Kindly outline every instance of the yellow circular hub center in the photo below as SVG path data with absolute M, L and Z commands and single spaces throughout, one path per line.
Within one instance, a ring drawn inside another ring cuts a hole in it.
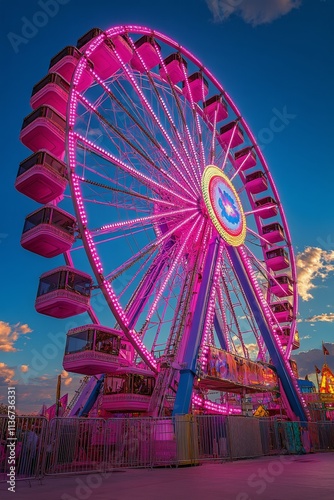
M 205 169 L 202 176 L 202 188 L 203 198 L 210 217 L 215 227 L 222 238 L 229 244 L 233 246 L 238 246 L 243 244 L 246 234 L 246 222 L 244 213 L 239 196 L 233 185 L 226 175 L 217 167 L 213 165 L 208 165 Z

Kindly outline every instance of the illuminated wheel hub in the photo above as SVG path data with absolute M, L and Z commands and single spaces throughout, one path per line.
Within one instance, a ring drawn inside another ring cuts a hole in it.
M 220 236 L 229 244 L 233 246 L 239 246 L 244 243 L 246 232 L 246 225 L 245 216 L 239 196 L 233 185 L 226 175 L 217 167 L 213 165 L 208 165 L 205 169 L 202 176 L 202 190 L 204 201 L 211 219 Z

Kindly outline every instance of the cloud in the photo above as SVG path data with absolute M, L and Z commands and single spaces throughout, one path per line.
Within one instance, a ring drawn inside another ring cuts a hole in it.
M 317 278 L 326 279 L 329 273 L 334 271 L 334 251 L 329 251 L 323 250 L 317 247 L 306 247 L 304 251 L 297 254 L 296 260 L 298 279 L 298 286 L 299 294 L 304 301 L 307 301 L 313 298 L 313 295 L 309 292 L 318 287 L 313 283 Z
M 57 380 L 57 375 L 48 375 L 44 374 L 39 376 L 29 378 L 29 385 L 22 384 L 20 380 L 16 381 L 16 405 L 17 413 L 21 415 L 26 414 L 37 414 L 44 404 L 48 407 L 55 403 Z M 64 382 L 64 378 L 62 376 L 62 385 L 61 394 L 62 396 L 68 392 L 70 402 L 82 378 L 82 375 L 64 373 L 65 381 L 73 380 L 73 384 L 69 385 Z M 0 386 L 0 394 L 5 392 Z M 11 370 L 11 376 L 15 370 Z M 3 384 L 8 386 L 8 382 Z
M 255 26 L 269 23 L 282 16 L 287 14 L 293 9 L 298 8 L 301 4 L 302 0 L 228 0 L 206 0 L 207 5 L 213 16 L 214 22 L 222 22 L 228 19 L 231 15 L 235 14 L 241 17 L 245 22 Z
M 29 368 L 28 365 L 21 365 L 20 370 L 20 371 L 24 373 L 28 372 Z
M 319 321 L 324 322 L 334 322 L 334 313 L 330 312 L 332 313 L 324 313 L 317 315 L 315 315 L 311 317 L 306 319 L 307 322 L 315 322 Z M 313 326 L 315 325 L 310 325 Z
M 254 359 L 257 357 L 259 349 L 257 344 L 255 343 L 245 343 L 245 348 L 247 349 L 250 359 Z M 235 346 L 237 354 L 242 357 L 244 356 L 244 352 L 242 346 L 239 344 Z
M 15 325 L 10 325 L 8 322 L 0 321 L 0 351 L 9 352 L 16 352 L 17 348 L 14 345 L 21 335 L 24 335 L 28 333 L 33 332 L 27 324 L 22 324 L 18 323 Z
M 23 324 L 19 326 L 19 328 L 23 334 L 26 334 L 32 332 L 32 329 L 27 325 L 29 324 Z
M 64 380 L 64 385 L 67 386 L 71 383 L 73 379 L 66 370 L 63 370 L 61 374 L 61 377 L 66 380 Z
M 249 343 L 245 345 L 248 351 L 249 356 L 252 358 L 255 356 L 257 356 L 259 349 L 258 345 L 255 343 Z
M 2 362 L 0 362 L 0 379 L 1 379 L 7 384 L 9 384 L 13 382 L 13 376 L 14 378 L 15 373 L 14 369 L 7 367 L 9 366 Z M 0 385 L 4 385 L 1 382 L 1 380 L 0 381 Z

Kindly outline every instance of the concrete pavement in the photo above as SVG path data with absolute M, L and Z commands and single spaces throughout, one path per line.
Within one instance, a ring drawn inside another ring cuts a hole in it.
M 40 481 L 16 481 L 16 493 L 8 492 L 6 483 L 0 483 L 0 499 L 34 500 L 212 500 L 334 500 L 334 453 L 319 453 L 297 456 L 278 456 L 222 463 L 210 463 L 193 467 L 145 469 L 120 469 L 104 474 L 95 473 L 86 475 L 47 477 Z

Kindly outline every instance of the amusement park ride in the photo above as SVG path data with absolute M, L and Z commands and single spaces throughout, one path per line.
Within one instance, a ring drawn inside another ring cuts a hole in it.
M 309 420 L 307 405 L 299 388 L 291 353 L 298 348 L 296 267 L 287 221 L 270 170 L 250 129 L 233 101 L 216 78 L 191 52 L 163 34 L 145 27 L 127 25 L 103 30 L 93 29 L 79 39 L 76 47 L 68 46 L 51 59 L 48 74 L 33 87 L 30 104 L 33 110 L 23 121 L 20 140 L 33 153 L 20 164 L 15 187 L 41 205 L 26 217 L 21 242 L 23 248 L 47 258 L 65 258 L 62 265 L 47 264 L 48 269 L 40 278 L 35 307 L 39 313 L 58 318 L 77 316 L 78 326 L 68 332 L 63 364 L 67 371 L 85 375 L 82 385 L 68 412 L 68 416 L 150 415 L 155 416 L 186 414 L 193 411 L 205 413 L 241 414 L 246 400 L 266 401 L 273 409 L 282 408 L 289 419 Z

